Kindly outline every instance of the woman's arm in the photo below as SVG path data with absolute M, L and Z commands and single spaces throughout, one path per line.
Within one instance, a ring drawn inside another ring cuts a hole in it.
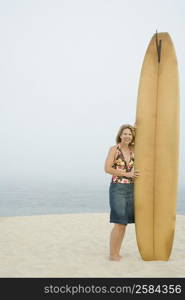
M 115 176 L 125 176 L 128 174 L 125 171 L 112 168 L 112 166 L 114 163 L 114 158 L 116 150 L 115 146 L 114 146 L 110 148 L 106 159 L 105 162 L 104 166 L 104 170 L 105 172 Z

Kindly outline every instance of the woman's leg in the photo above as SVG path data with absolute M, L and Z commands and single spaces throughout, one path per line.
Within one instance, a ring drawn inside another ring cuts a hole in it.
M 122 224 L 115 224 L 111 232 L 110 237 L 110 260 L 120 260 L 121 258 L 120 254 L 119 254 L 123 238 L 125 233 L 126 227 L 126 225 Z

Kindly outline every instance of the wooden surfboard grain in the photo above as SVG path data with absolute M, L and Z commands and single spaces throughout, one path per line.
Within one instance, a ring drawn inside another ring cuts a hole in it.
M 137 126 L 136 130 L 135 151 L 135 169 L 139 169 L 141 174 L 135 181 L 135 219 L 136 237 L 139 251 L 143 260 L 168 260 L 170 256 L 172 248 L 175 228 L 176 212 L 176 203 L 178 179 L 179 136 L 179 85 L 177 61 L 174 47 L 169 33 L 158 33 L 158 40 L 162 40 L 161 57 L 159 63 L 156 44 L 156 35 L 154 34 L 148 46 L 144 59 L 141 71 L 138 92 L 136 115 L 136 122 Z

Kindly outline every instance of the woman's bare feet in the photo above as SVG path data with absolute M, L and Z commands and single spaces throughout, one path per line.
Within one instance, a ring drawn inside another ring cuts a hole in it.
M 112 255 L 108 258 L 111 260 L 116 261 L 120 261 L 122 257 L 121 255 Z

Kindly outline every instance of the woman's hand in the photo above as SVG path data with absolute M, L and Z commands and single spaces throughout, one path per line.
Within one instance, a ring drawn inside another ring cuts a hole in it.
M 132 178 L 137 178 L 140 174 L 139 170 L 136 170 L 132 169 L 131 172 L 127 172 L 125 175 L 125 177 Z

